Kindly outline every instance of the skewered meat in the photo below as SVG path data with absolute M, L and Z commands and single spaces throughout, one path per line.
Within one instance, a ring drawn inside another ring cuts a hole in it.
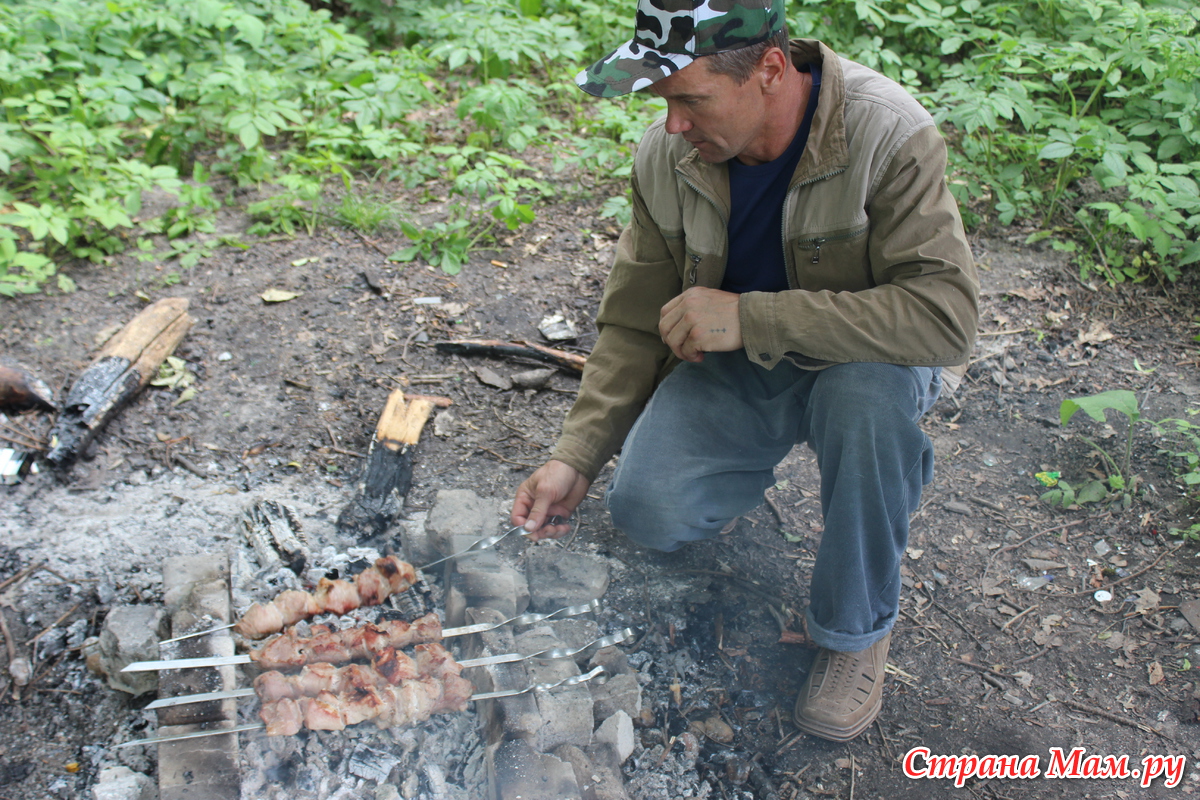
M 398 649 L 418 644 L 439 641 L 441 637 L 441 623 L 436 614 L 429 613 L 410 623 L 400 620 L 393 620 L 359 626 L 340 631 L 332 631 L 325 626 L 315 625 L 311 627 L 311 637 L 301 637 L 293 630 L 279 636 L 249 653 L 251 659 L 265 669 L 285 669 L 323 662 L 337 664 L 359 659 L 368 659 L 388 648 Z
M 323 613 L 344 614 L 355 608 L 380 604 L 391 594 L 404 592 L 417 582 L 415 570 L 411 565 L 394 556 L 377 559 L 374 565 L 355 576 L 354 581 L 321 579 L 313 593 L 296 590 L 286 590 L 269 603 L 252 605 L 243 617 L 235 626 L 235 630 L 247 638 L 258 639 L 277 632 L 303 619 Z
M 407 664 L 406 669 L 393 671 L 390 677 L 374 667 L 354 663 L 341 669 L 325 663 L 306 666 L 298 675 L 286 676 L 278 672 L 267 672 L 256 678 L 254 685 L 262 704 L 260 715 L 267 726 L 268 735 L 293 735 L 303 727 L 313 730 L 338 730 L 372 719 L 379 728 L 413 724 L 435 713 L 464 710 L 473 690 L 471 684 L 460 676 L 461 667 L 439 643 L 429 643 L 416 646 L 416 660 L 390 650 L 380 654 L 375 663 Z

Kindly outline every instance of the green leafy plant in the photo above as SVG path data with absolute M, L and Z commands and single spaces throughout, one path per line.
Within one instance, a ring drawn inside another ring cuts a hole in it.
M 1200 504 L 1200 426 L 1186 419 L 1165 419 L 1153 423 L 1164 435 L 1173 436 L 1176 441 L 1182 441 L 1182 445 L 1176 444 L 1169 448 L 1162 450 L 1171 460 L 1178 478 L 1183 485 L 1189 501 L 1194 509 Z M 1200 522 L 1195 522 L 1184 528 L 1172 528 L 1171 533 L 1186 540 L 1200 541 Z M 1194 417 L 1200 410 L 1190 409 L 1186 412 Z
M 1107 421 L 1106 412 L 1113 409 L 1127 418 L 1124 452 L 1110 453 L 1094 440 L 1081 434 L 1076 435 L 1101 456 L 1107 467 L 1107 481 L 1091 480 L 1076 488 L 1060 480 L 1057 487 L 1043 494 L 1042 499 L 1052 505 L 1067 506 L 1101 501 L 1111 494 L 1118 494 L 1124 507 L 1130 507 L 1137 480 L 1131 475 L 1130 466 L 1134 428 L 1141 417 L 1136 395 L 1129 390 L 1114 390 L 1088 396 L 1064 399 L 1060 407 L 1060 422 L 1065 427 L 1078 411 L 1082 411 L 1094 420 L 1103 423 Z
M 405 263 L 420 259 L 450 275 L 458 274 L 466 262 L 469 254 L 490 227 L 490 223 L 472 224 L 469 219 L 460 217 L 449 221 L 419 224 L 408 222 L 402 223 L 402 230 L 412 244 L 398 250 L 389 257 L 390 261 Z

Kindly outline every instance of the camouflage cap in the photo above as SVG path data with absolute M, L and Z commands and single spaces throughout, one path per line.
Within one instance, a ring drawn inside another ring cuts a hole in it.
M 615 97 L 639 90 L 686 67 L 698 57 L 738 49 L 763 42 L 782 30 L 784 25 L 784 0 L 638 0 L 634 38 L 577 75 L 576 82 L 585 92 L 600 97 Z

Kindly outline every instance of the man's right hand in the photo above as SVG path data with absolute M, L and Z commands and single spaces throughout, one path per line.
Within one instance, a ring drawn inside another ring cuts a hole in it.
M 586 495 L 591 482 L 577 470 L 562 461 L 550 460 L 538 469 L 518 487 L 511 514 L 511 524 L 523 526 L 532 539 L 559 538 L 573 529 L 569 524 L 546 525 L 547 518 L 557 516 L 565 520 L 570 516 Z

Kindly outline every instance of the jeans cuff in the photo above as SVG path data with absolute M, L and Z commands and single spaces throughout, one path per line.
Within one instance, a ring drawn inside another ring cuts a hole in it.
M 858 652 L 868 648 L 881 639 L 891 630 L 898 615 L 898 611 L 888 617 L 880 627 L 868 633 L 862 634 L 849 634 L 825 629 L 817 623 L 812 614 L 811 610 L 806 610 L 807 631 L 813 642 L 820 647 L 839 652 Z

